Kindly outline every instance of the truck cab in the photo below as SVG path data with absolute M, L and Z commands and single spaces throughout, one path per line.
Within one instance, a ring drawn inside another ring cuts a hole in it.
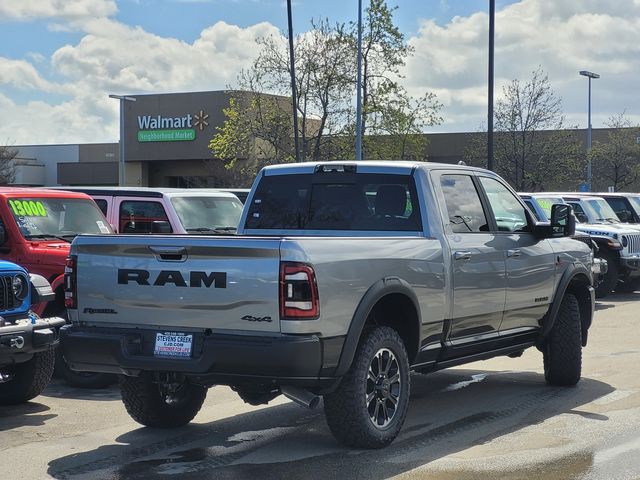
M 234 193 L 212 189 L 190 189 L 139 187 L 64 187 L 76 192 L 81 192 L 91 196 L 106 217 L 115 232 L 121 234 L 226 234 L 235 232 L 243 209 L 243 204 Z

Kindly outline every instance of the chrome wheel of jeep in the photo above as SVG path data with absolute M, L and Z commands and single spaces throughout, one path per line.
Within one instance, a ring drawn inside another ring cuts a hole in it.
M 376 428 L 382 429 L 388 426 L 395 416 L 402 391 L 402 386 L 398 361 L 392 351 L 386 348 L 381 348 L 375 354 L 370 364 L 367 377 L 366 396 L 366 404 L 370 419 Z

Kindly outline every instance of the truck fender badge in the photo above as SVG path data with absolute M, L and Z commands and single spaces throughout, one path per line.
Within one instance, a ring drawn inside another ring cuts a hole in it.
M 88 308 L 84 308 L 83 313 L 88 314 L 117 314 L 118 312 L 112 309 L 104 309 Z
M 270 316 L 260 317 L 255 317 L 250 315 L 246 315 L 241 318 L 241 319 L 246 321 L 253 322 L 272 322 L 272 318 Z

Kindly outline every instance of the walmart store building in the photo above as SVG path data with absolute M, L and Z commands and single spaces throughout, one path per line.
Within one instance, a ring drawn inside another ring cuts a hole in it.
M 145 95 L 133 95 L 136 101 L 125 101 L 124 140 L 126 167 L 126 181 L 127 185 L 180 187 L 193 186 L 215 186 L 215 170 L 221 167 L 220 162 L 213 160 L 208 145 L 216 130 L 224 121 L 223 109 L 229 106 L 230 94 L 224 91 Z M 15 185 L 118 185 L 119 143 L 101 144 L 45 145 L 22 145 L 11 147 L 17 149 Z

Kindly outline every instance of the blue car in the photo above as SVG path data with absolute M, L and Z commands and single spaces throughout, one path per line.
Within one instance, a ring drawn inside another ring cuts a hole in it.
M 59 329 L 66 321 L 61 318 L 40 318 L 29 310 L 31 305 L 52 300 L 55 296 L 48 281 L 39 275 L 29 275 L 25 269 L 11 262 L 0 261 L 0 403 L 5 405 L 25 402 L 39 395 L 47 385 L 52 376 L 55 360 L 55 349 L 59 342 Z

